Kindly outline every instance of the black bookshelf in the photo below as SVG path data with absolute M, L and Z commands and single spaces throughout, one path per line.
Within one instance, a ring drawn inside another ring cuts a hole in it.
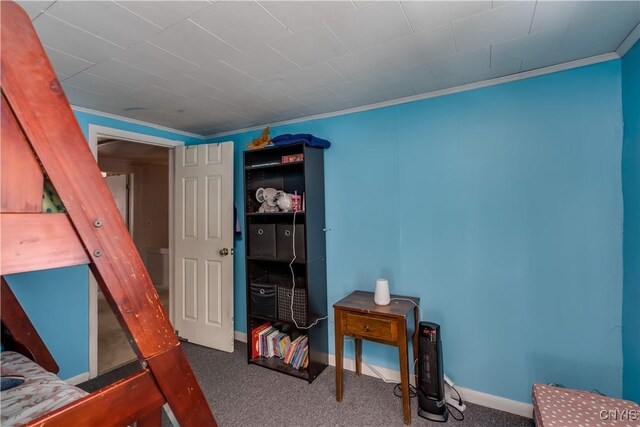
M 293 266 L 296 278 L 296 289 L 305 289 L 306 295 L 307 326 L 317 319 L 327 316 L 326 254 L 325 230 L 324 163 L 323 150 L 300 143 L 282 147 L 268 147 L 244 152 L 244 179 L 245 229 L 249 231 L 249 224 L 293 224 L 294 214 L 289 212 L 267 213 L 258 212 L 260 204 L 255 197 L 257 189 L 272 187 L 292 194 L 296 191 L 305 198 L 305 211 L 295 213 L 295 224 L 304 224 L 304 237 L 305 259 L 295 261 Z M 251 234 L 246 233 L 245 246 L 248 344 L 247 362 L 312 382 L 328 366 L 328 320 L 322 320 L 309 329 L 297 328 L 293 321 L 253 313 L 251 299 L 251 283 L 255 280 L 268 276 L 273 284 L 291 286 L 292 280 L 289 264 L 291 260 L 250 255 Z M 307 368 L 296 369 L 277 358 L 251 357 L 251 346 L 252 330 L 267 321 L 280 330 L 290 335 L 292 340 L 302 334 L 308 334 L 309 360 Z M 304 161 L 293 163 L 280 163 L 283 155 L 304 154 Z

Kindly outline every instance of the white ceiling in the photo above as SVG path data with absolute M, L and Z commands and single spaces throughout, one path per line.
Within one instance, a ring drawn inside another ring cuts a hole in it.
M 490 1 L 300 1 L 296 2 L 258 1 L 55 1 L 19 2 L 30 15 L 72 105 L 83 107 L 205 135 L 350 108 L 458 86 L 615 51 L 640 20 L 640 1 Z

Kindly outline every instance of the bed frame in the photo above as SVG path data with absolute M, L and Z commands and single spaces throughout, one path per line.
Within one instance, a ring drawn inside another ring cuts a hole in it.
M 2 0 L 0 38 L 1 62 L 0 233 L 0 275 L 85 264 L 89 267 L 130 342 L 143 368 L 140 372 L 29 422 L 27 426 L 58 426 L 81 425 L 122 426 L 136 422 L 140 427 L 160 426 L 162 406 L 167 403 L 181 426 L 217 426 L 213 415 L 175 334 L 171 324 L 112 197 L 28 16 L 16 3 Z M 2 276 L 1 320 L 3 345 L 6 349 L 20 352 L 55 374 L 58 366 Z M 42 193 L 45 176 L 52 183 L 64 205 L 66 213 L 42 213 Z

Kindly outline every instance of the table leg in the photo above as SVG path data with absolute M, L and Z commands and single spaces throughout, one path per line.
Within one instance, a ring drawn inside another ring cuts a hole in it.
M 411 412 L 409 390 L 409 377 L 408 354 L 407 332 L 406 325 L 406 319 L 403 325 L 399 326 L 399 359 L 400 365 L 401 385 L 403 409 L 403 419 L 405 424 L 411 424 Z
M 355 363 L 356 375 L 361 375 L 362 355 L 362 339 L 355 338 Z
M 336 385 L 336 399 L 339 403 L 342 399 L 343 391 L 343 342 L 344 340 L 342 332 L 341 312 L 338 310 L 334 310 L 335 330 L 335 339 Z

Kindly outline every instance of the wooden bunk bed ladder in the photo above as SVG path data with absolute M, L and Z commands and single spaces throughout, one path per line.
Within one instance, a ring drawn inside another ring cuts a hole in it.
M 119 321 L 144 369 L 140 372 L 33 421 L 27 425 L 125 425 L 136 420 L 143 426 L 159 425 L 161 407 L 166 401 L 181 426 L 215 426 L 216 422 L 133 242 L 112 197 L 28 16 L 18 5 L 10 1 L 3 1 L 1 17 L 1 59 L 2 121 L 1 160 L 0 275 L 82 264 L 88 264 L 109 304 Z M 3 278 L 2 285 L 2 327 L 14 341 L 28 349 L 25 354 L 52 372 L 58 371 L 55 362 Z M 63 202 L 66 214 L 41 214 L 44 175 L 49 179 Z

